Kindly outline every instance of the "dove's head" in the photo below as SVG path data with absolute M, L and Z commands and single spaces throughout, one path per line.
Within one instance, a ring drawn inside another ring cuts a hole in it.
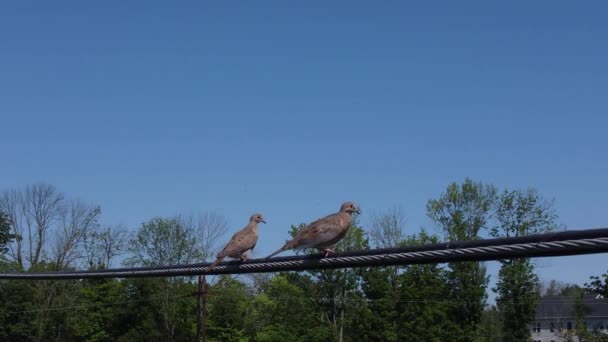
M 360 211 L 358 207 L 354 202 L 349 201 L 344 203 L 343 203 L 340 208 L 340 212 L 345 212 L 349 214 L 356 213 L 360 213 Z
M 263 217 L 262 214 L 256 213 L 250 217 L 250 222 L 261 223 L 259 222 L 266 224 L 266 222 Z

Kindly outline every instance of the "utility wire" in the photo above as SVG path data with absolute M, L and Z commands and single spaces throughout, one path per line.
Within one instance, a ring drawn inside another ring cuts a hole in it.
M 414 246 L 365 250 L 337 253 L 325 258 L 320 254 L 285 257 L 251 259 L 245 262 L 234 261 L 224 262 L 212 270 L 209 270 L 210 263 L 149 267 L 123 268 L 87 271 L 29 272 L 0 273 L 0 279 L 24 279 L 29 280 L 52 279 L 117 278 L 166 277 L 201 275 L 232 274 L 311 270 L 362 267 L 373 267 L 470 261 L 483 261 L 521 258 L 565 256 L 608 252 L 608 228 L 575 230 L 515 237 L 451 242 Z

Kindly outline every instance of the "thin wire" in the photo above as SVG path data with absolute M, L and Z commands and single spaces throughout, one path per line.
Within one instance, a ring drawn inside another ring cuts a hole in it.
M 5 314 L 19 314 L 52 311 L 59 311 L 83 309 L 94 307 L 103 306 L 109 306 L 125 304 L 136 303 L 149 302 L 161 299 L 165 294 L 160 294 L 151 298 L 131 300 L 121 301 L 117 302 L 103 303 L 99 303 L 87 305 L 80 305 L 57 307 L 53 307 L 45 309 L 36 309 L 19 311 L 5 312 Z M 183 298 L 192 296 L 190 294 L 186 295 L 174 296 L 167 299 L 171 299 L 170 300 Z
M 476 299 L 434 298 L 406 299 L 400 299 L 395 301 L 389 298 L 380 298 L 374 299 L 359 297 L 359 298 L 350 296 L 346 297 L 322 297 L 304 296 L 300 297 L 284 296 L 280 296 L 276 298 L 269 298 L 274 302 L 287 303 L 302 300 L 306 300 L 329 303 L 336 302 L 368 302 L 389 301 L 395 303 L 437 303 L 448 302 L 452 303 L 465 302 L 479 302 L 481 299 Z M 18 311 L 5 312 L 5 314 L 20 314 L 47 311 L 61 311 L 79 309 L 83 309 L 101 306 L 109 306 L 134 303 L 151 302 L 161 299 L 166 295 L 162 294 L 158 294 L 150 298 L 129 300 L 106 303 L 100 303 L 85 305 L 78 305 L 58 307 L 53 307 L 45 309 L 37 309 Z M 574 303 L 574 299 L 569 301 L 559 298 L 552 298 L 542 299 L 542 296 L 540 301 L 532 300 L 521 300 L 513 301 L 508 299 L 503 301 L 511 303 L 534 303 L 539 305 L 546 304 L 570 304 Z M 608 305 L 608 301 L 604 300 L 598 300 L 593 302 L 585 301 L 582 303 L 586 306 L 593 305 Z M 192 294 L 184 294 L 182 295 L 169 297 L 170 300 L 192 297 Z M 497 297 L 497 302 L 501 301 Z M 360 291 L 355 294 L 361 294 Z

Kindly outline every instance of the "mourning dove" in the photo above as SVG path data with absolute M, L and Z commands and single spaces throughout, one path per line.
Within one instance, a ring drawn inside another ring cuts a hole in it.
M 266 224 L 266 222 L 260 213 L 256 213 L 251 216 L 248 224 L 242 229 L 233 235 L 222 251 L 217 254 L 216 261 L 209 267 L 209 271 L 213 269 L 227 257 L 232 258 L 239 258 L 243 262 L 247 260 L 247 253 L 253 250 L 256 245 L 258 238 L 258 223 L 262 223 Z
M 343 238 L 347 232 L 351 222 L 351 214 L 359 211 L 355 203 L 349 201 L 342 204 L 338 212 L 317 220 L 311 223 L 301 230 L 293 239 L 289 241 L 281 248 L 267 257 L 269 258 L 282 252 L 289 249 L 294 249 L 315 248 L 325 252 L 325 257 L 334 252 L 330 247 Z

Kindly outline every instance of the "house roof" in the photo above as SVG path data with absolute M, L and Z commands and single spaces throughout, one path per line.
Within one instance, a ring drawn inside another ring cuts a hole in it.
M 568 296 L 548 296 L 546 297 L 542 297 L 536 309 L 536 319 L 550 319 L 575 318 L 575 298 Z M 587 318 L 608 318 L 608 300 L 598 295 L 585 295 L 582 300 L 584 315 Z

